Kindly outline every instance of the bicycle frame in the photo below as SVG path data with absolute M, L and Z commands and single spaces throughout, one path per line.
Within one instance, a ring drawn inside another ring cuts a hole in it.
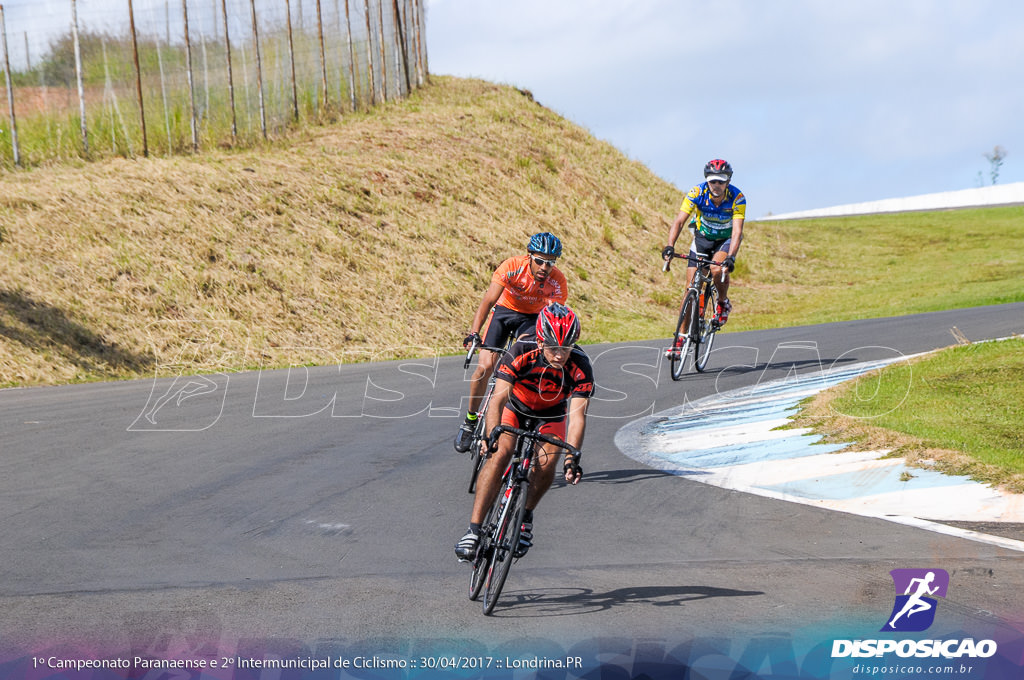
M 673 380 L 680 380 L 687 357 L 692 348 L 694 367 L 698 372 L 703 372 L 709 357 L 715 334 L 719 328 L 717 321 L 707 317 L 707 306 L 712 303 L 716 304 L 718 293 L 714 278 L 710 272 L 710 266 L 720 266 L 721 263 L 694 255 L 688 254 L 682 255 L 673 253 L 672 257 L 692 259 L 698 262 L 693 277 L 684 294 L 679 318 L 673 338 L 673 344 L 667 353 L 670 363 L 670 374 Z M 666 260 L 663 270 L 669 272 L 671 260 Z M 725 280 L 726 270 L 722 267 L 721 280 Z
M 499 435 L 506 432 L 518 436 L 513 455 L 504 472 L 498 495 L 488 511 L 481 529 L 481 542 L 474 562 L 469 591 L 470 600 L 476 600 L 484 590 L 483 613 L 488 616 L 493 610 L 505 581 L 518 546 L 522 520 L 530 481 L 529 477 L 537 455 L 537 444 L 545 442 L 565 450 L 579 460 L 580 451 L 555 437 L 540 433 L 531 428 L 523 429 L 500 424 L 492 433 L 492 441 L 496 441 Z
M 479 415 L 470 446 L 473 469 L 467 493 L 474 493 L 478 475 L 484 461 L 479 451 L 480 442 L 483 438 L 485 426 L 485 416 L 493 391 L 495 383 L 495 376 L 492 372 L 480 404 Z M 485 349 L 499 354 L 504 355 L 515 341 L 510 337 L 504 348 L 484 345 L 475 339 L 467 353 L 463 369 L 468 369 L 474 354 L 478 349 Z

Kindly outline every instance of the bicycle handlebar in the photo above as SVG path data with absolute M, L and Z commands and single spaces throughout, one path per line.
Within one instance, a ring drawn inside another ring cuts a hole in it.
M 504 353 L 507 348 L 484 345 L 482 340 L 474 339 L 469 348 L 464 363 L 464 370 L 469 368 L 473 356 L 478 349 L 483 349 L 498 353 Z
M 506 425 L 499 425 L 492 430 L 489 436 L 489 442 L 497 440 L 498 435 L 505 432 L 537 441 L 543 441 L 566 450 L 569 454 L 573 456 L 578 464 L 581 457 L 581 451 L 556 437 L 531 430 L 526 430 Z
M 716 266 L 722 266 L 722 263 L 706 259 L 696 255 L 692 255 L 688 252 L 687 254 L 681 254 L 673 252 L 669 260 L 666 260 L 663 269 L 664 273 L 670 271 L 670 266 L 672 258 L 689 259 L 694 259 L 699 265 Z M 721 280 L 724 282 L 726 274 L 726 270 L 723 266 L 722 269 Z

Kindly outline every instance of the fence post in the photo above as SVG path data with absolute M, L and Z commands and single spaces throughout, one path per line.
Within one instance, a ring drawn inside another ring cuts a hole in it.
M 227 67 L 228 84 L 231 113 L 231 123 L 232 139 L 233 143 L 237 141 L 237 122 L 233 76 L 231 53 L 231 47 L 229 33 L 229 27 L 226 3 L 226 0 L 221 0 L 225 39 L 225 47 Z
M 129 14 L 129 23 L 132 39 L 133 57 L 136 79 L 136 88 L 141 127 L 143 142 L 143 153 L 144 157 L 148 157 L 148 139 L 146 127 L 139 60 L 136 29 L 134 19 L 133 4 L 133 0 L 128 0 Z
M 415 58 L 417 78 L 417 86 L 422 87 L 424 83 L 424 72 L 422 54 L 423 50 L 422 43 L 422 35 L 419 9 L 421 0 L 409 0 L 412 4 L 412 25 L 415 38 Z
M 349 56 L 349 90 L 351 107 L 353 112 L 356 111 L 355 74 L 355 58 L 352 37 L 351 24 L 349 6 L 349 0 L 345 0 L 346 37 Z
M 299 121 L 299 112 L 297 100 L 297 90 L 295 66 L 295 59 L 293 39 L 293 32 L 291 16 L 291 0 L 286 0 L 287 26 L 288 48 L 290 64 L 290 73 L 293 104 L 293 116 L 296 123 Z
M 9 63 L 8 44 L 5 21 L 4 8 L 0 3 L 0 37 L 2 37 L 3 47 L 3 61 L 11 126 L 12 142 L 12 153 L 15 166 L 21 167 L 20 150 L 17 137 L 17 130 L 12 81 Z
M 368 69 L 370 77 L 371 99 L 371 106 L 376 106 L 377 94 L 375 80 L 375 72 L 373 62 L 370 17 L 369 0 L 364 0 L 364 14 L 366 29 L 366 39 L 367 51 Z
M 425 5 L 424 0 L 417 0 L 419 7 L 417 14 L 417 20 L 419 28 L 421 47 L 422 68 L 425 79 L 429 80 L 429 70 L 428 53 L 426 41 L 423 37 L 424 33 L 425 15 Z
M 398 44 L 405 76 L 406 90 L 406 95 L 410 94 L 412 88 L 408 61 L 408 57 L 403 18 L 399 8 L 399 0 L 393 0 L 395 20 L 397 27 L 397 32 Z
M 321 5 L 321 0 L 316 0 L 317 23 L 319 44 L 322 82 L 323 104 L 324 115 L 326 115 L 329 103 L 328 96 L 329 92 L 328 87 L 328 83 L 325 47 L 323 29 Z
M 387 63 L 384 39 L 383 14 L 383 6 L 384 0 L 377 0 L 378 8 L 378 45 L 380 53 L 382 84 L 382 97 L 385 104 L 388 100 L 387 81 Z
M 89 152 L 88 135 L 82 71 L 81 50 L 79 36 L 77 16 L 77 0 L 71 0 L 72 26 L 72 34 L 75 63 L 76 79 L 80 113 L 80 125 L 83 150 L 87 156 Z
M 255 0 L 250 0 L 251 13 L 256 61 L 259 109 L 262 135 L 265 140 L 267 136 L 266 121 L 262 74 L 261 56 L 259 44 L 258 27 L 257 17 L 255 7 Z
M 187 6 L 187 0 L 182 0 L 184 38 L 186 50 L 186 57 L 187 79 L 190 97 L 191 132 L 193 152 L 198 152 L 198 141 L 197 118 L 195 100 L 192 57 Z

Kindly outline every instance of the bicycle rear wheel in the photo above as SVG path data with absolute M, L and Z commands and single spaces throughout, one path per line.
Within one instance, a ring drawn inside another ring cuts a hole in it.
M 673 380 L 678 381 L 684 373 L 687 356 L 693 343 L 692 339 L 693 334 L 688 332 L 697 318 L 697 295 L 695 290 L 689 289 L 684 299 L 673 339 L 673 345 L 670 351 L 670 373 Z
M 699 337 L 694 349 L 694 367 L 699 372 L 703 372 L 707 364 L 712 349 L 714 338 L 718 328 L 715 318 L 718 301 L 718 290 L 712 283 L 708 283 L 704 297 L 704 306 L 701 312 L 699 323 Z
M 522 519 L 525 509 L 527 482 L 523 480 L 509 489 L 510 495 L 503 515 L 498 520 L 483 601 L 483 615 L 490 615 L 496 604 L 507 577 L 519 541 Z

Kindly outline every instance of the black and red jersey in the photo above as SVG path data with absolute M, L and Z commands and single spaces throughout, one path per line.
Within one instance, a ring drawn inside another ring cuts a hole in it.
M 593 370 L 589 358 L 581 348 L 575 347 L 564 367 L 560 369 L 550 365 L 544 357 L 542 348 L 532 341 L 521 341 L 514 344 L 501 360 L 495 372 L 495 377 L 513 383 L 510 405 L 519 412 L 543 418 L 564 417 L 568 400 L 574 397 L 591 398 L 595 386 Z

